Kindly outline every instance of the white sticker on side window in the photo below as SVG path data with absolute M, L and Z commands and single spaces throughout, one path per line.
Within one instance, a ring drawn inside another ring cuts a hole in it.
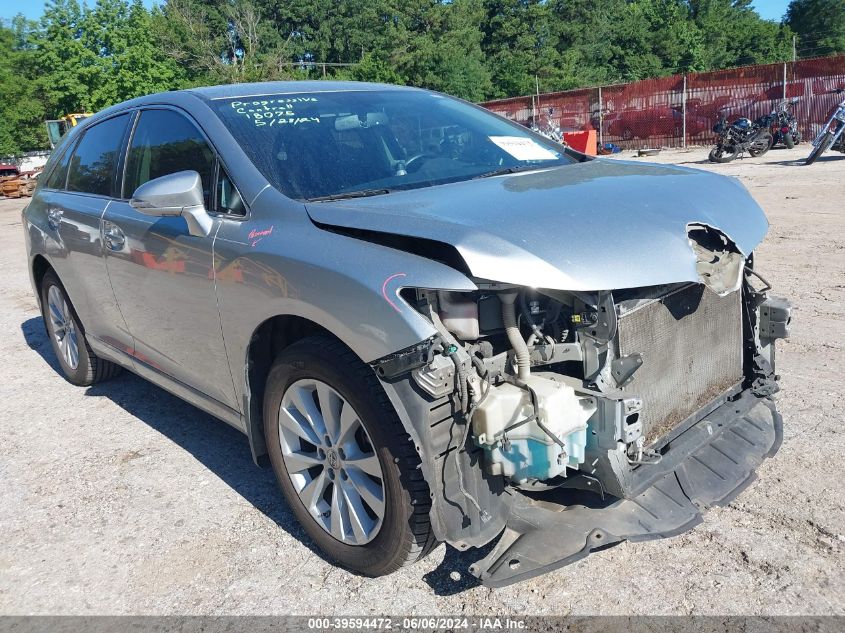
M 503 150 L 519 161 L 546 160 L 557 160 L 559 155 L 545 148 L 532 139 L 527 137 L 505 136 L 490 136 L 489 139 Z

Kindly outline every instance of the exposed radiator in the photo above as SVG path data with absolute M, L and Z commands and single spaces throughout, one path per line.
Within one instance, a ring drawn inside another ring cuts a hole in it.
M 644 402 L 641 417 L 646 446 L 650 445 L 670 431 L 689 416 L 741 381 L 742 377 L 742 341 L 741 292 L 737 291 L 723 297 L 697 284 L 674 289 L 660 298 L 629 300 L 618 304 L 618 343 L 620 356 L 636 353 L 642 354 L 643 364 L 623 390 L 628 393 L 640 396 Z

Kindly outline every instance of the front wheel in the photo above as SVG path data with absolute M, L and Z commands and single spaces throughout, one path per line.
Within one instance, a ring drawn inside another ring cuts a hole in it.
M 271 462 L 280 488 L 297 519 L 321 550 L 344 567 L 367 576 L 386 575 L 425 556 L 437 544 L 429 522 L 430 495 L 419 468 L 420 458 L 372 369 L 341 343 L 328 337 L 313 337 L 298 342 L 285 349 L 276 360 L 267 379 L 264 407 L 265 437 Z
M 726 163 L 735 159 L 738 155 L 738 149 L 733 145 L 716 146 L 709 152 L 709 161 L 717 163 Z
M 811 165 L 829 148 L 833 141 L 833 134 L 828 130 L 823 135 L 806 160 L 804 165 Z

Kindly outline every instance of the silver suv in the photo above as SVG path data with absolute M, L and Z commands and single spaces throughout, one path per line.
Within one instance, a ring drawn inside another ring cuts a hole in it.
M 765 216 L 738 181 L 690 169 L 587 157 L 471 104 L 429 91 L 380 85 L 324 81 L 222 86 L 147 96 L 109 108 L 75 127 L 56 149 L 24 214 L 29 270 L 53 347 L 68 381 L 89 386 L 127 368 L 246 433 L 256 464 L 270 463 L 288 503 L 312 539 L 337 563 L 365 575 L 383 575 L 423 556 L 442 540 L 462 550 L 500 540 L 470 571 L 488 585 L 502 585 L 554 569 L 609 544 L 674 535 L 699 522 L 701 510 L 729 499 L 753 478 L 752 470 L 780 445 L 781 420 L 775 408 L 774 340 L 787 334 L 791 309 L 785 300 L 767 296 L 768 286 L 754 269 L 752 251 L 768 231 Z

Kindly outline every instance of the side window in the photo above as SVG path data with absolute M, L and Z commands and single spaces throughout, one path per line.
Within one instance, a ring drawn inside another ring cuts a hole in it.
M 67 179 L 68 167 L 72 153 L 73 155 L 73 148 L 71 147 L 61 155 L 57 163 L 50 173 L 45 185 L 47 188 L 61 190 L 65 188 Z
M 95 125 L 86 131 L 73 152 L 68 169 L 67 190 L 107 196 L 112 196 L 116 167 L 129 115 L 124 114 Z
M 243 216 L 246 212 L 241 196 L 222 166 L 218 166 L 216 201 L 216 211 L 222 213 Z
M 211 197 L 215 164 L 215 158 L 211 149 L 198 129 L 184 116 L 171 110 L 147 110 L 142 112 L 134 133 L 127 158 L 125 180 L 123 192 L 124 197 L 130 197 L 139 186 L 153 179 L 173 173 L 186 170 L 194 170 L 200 174 L 204 190 L 206 207 L 211 209 Z

